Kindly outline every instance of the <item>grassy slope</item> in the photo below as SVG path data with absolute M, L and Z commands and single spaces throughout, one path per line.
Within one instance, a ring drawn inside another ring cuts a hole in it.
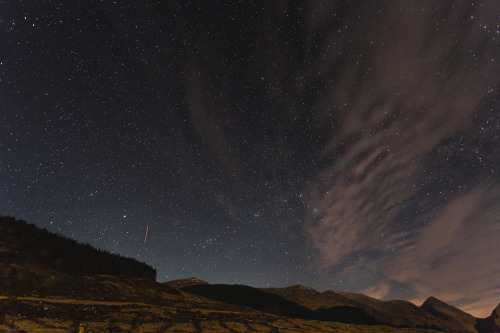
M 310 320 L 303 320 L 267 314 L 241 306 L 230 305 L 206 299 L 151 280 L 136 278 L 124 278 L 108 275 L 85 275 L 77 276 L 54 271 L 42 264 L 27 261 L 20 263 L 4 260 L 0 262 L 0 331 L 10 329 L 32 330 L 39 329 L 59 330 L 61 332 L 74 332 L 82 322 L 88 326 L 86 332 L 118 331 L 123 332 L 308 332 L 430 332 L 432 331 L 396 329 L 383 326 L 362 326 Z
M 101 274 L 77 274 L 57 269 L 61 265 L 51 262 L 41 261 L 39 256 L 24 252 L 22 247 L 15 243 L 18 238 L 0 228 L 0 331 L 24 331 L 47 330 L 53 332 L 76 332 L 80 324 L 87 324 L 87 332 L 334 332 L 432 332 L 423 330 L 402 330 L 381 326 L 365 326 L 308 320 L 303 320 L 267 314 L 246 307 L 226 304 L 191 294 L 165 284 L 158 283 L 150 279 L 137 277 L 123 277 Z
M 61 330 L 61 332 L 74 332 L 80 323 L 84 323 L 87 327 L 86 332 L 118 331 L 123 332 L 368 332 L 379 333 L 392 332 L 396 333 L 411 332 L 434 332 L 429 330 L 403 329 L 397 329 L 384 326 L 361 326 L 349 324 L 304 320 L 275 316 L 253 311 L 213 310 L 203 307 L 155 306 L 141 303 L 88 301 L 68 299 L 42 299 L 36 298 L 14 299 L 0 299 L 0 308 L 3 315 L 0 321 L 0 330 L 13 329 L 31 330 L 42 329 Z
M 345 292 L 327 291 L 321 293 L 311 288 L 300 286 L 293 286 L 284 288 L 268 288 L 263 290 L 279 295 L 291 301 L 296 302 L 311 309 L 326 308 L 342 306 L 350 306 L 362 309 L 368 314 L 378 321 L 392 326 L 422 328 L 422 327 L 433 328 L 438 328 L 445 331 L 462 332 L 475 332 L 474 326 L 475 318 L 460 311 L 448 305 L 446 307 L 447 311 L 432 311 L 418 307 L 412 303 L 405 301 L 382 301 L 362 294 Z M 444 305 L 438 308 L 443 309 Z

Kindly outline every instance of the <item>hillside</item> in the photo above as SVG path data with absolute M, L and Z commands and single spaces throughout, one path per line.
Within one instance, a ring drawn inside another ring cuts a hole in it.
M 457 323 L 461 325 L 469 331 L 474 333 L 477 320 L 473 316 L 458 309 L 440 300 L 433 297 L 430 297 L 422 304 L 421 309 L 438 317 L 446 321 L 454 320 L 455 327 Z
M 380 323 L 396 327 L 431 328 L 446 331 L 469 333 L 473 332 L 488 333 L 499 332 L 500 325 L 498 320 L 499 316 L 495 317 L 495 310 L 489 318 L 479 319 L 431 296 L 420 308 L 410 302 L 397 300 L 387 301 L 382 301 L 362 294 L 345 292 L 327 291 L 321 293 L 311 288 L 298 285 L 284 288 L 265 288 L 261 290 L 279 295 L 289 300 L 305 306 L 311 310 L 342 306 L 348 306 L 363 310 L 367 314 Z
M 321 293 L 314 289 L 306 286 L 298 285 L 291 286 L 282 288 L 262 288 L 261 290 L 271 293 L 279 295 L 287 299 L 298 303 L 312 310 L 316 310 L 320 308 L 328 308 L 336 306 L 351 306 L 345 302 L 337 300 L 323 293 Z
M 313 309 L 273 293 L 245 286 L 211 285 L 204 281 L 195 278 L 159 283 L 154 280 L 155 272 L 153 268 L 135 260 L 108 253 L 40 229 L 33 225 L 10 218 L 0 217 L 0 331 L 13 331 L 26 332 L 40 330 L 64 332 L 76 332 L 80 324 L 86 326 L 86 332 L 331 332 L 438 332 L 431 329 L 399 328 L 374 324 L 378 322 L 366 309 L 352 305 L 330 301 L 328 294 L 318 296 L 318 300 L 323 300 L 328 306 Z M 495 327 L 497 317 L 482 321 L 483 332 L 493 332 L 490 327 Z M 319 293 L 307 287 L 300 287 L 312 294 Z M 302 293 L 302 301 L 307 302 L 306 294 Z M 436 310 L 446 312 L 441 305 Z
M 379 324 L 378 321 L 359 308 L 347 306 L 338 306 L 327 308 L 321 308 L 313 310 L 275 294 L 263 291 L 259 289 L 241 285 L 230 285 L 216 284 L 214 285 L 198 285 L 181 288 L 183 290 L 201 296 L 226 303 L 241 306 L 246 306 L 256 310 L 272 314 L 312 320 L 330 321 L 363 325 L 370 325 Z
M 0 216 L 0 257 L 5 261 L 28 264 L 30 262 L 42 263 L 46 266 L 70 274 L 110 274 L 125 277 L 139 277 L 156 281 L 156 270 L 150 266 L 131 258 L 124 257 L 94 248 L 88 244 L 81 244 L 71 239 L 51 233 L 45 229 L 41 229 L 32 224 L 12 218 Z M 9 274 L 16 274 L 14 271 Z

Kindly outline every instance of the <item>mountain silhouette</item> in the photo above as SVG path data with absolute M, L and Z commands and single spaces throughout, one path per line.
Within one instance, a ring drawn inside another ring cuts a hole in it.
M 469 332 L 474 332 L 476 331 L 475 327 L 477 319 L 471 315 L 436 298 L 431 296 L 422 304 L 421 308 L 427 312 L 441 319 L 446 323 L 447 327 L 453 327 L 456 329 L 463 327 Z
M 407 332 L 409 327 L 413 332 L 457 332 L 500 333 L 500 303 L 488 318 L 478 319 L 431 296 L 420 308 L 407 301 L 383 301 L 361 294 L 331 291 L 319 292 L 309 287 L 298 285 L 289 287 L 260 289 L 242 285 L 209 284 L 198 278 L 181 279 L 160 283 L 156 282 L 156 271 L 150 266 L 135 260 L 97 249 L 13 218 L 0 216 L 0 331 L 58 330 L 77 331 L 79 324 L 85 323 L 91 331 L 115 331 L 126 332 L 149 331 L 166 331 L 189 332 L 222 331 L 254 332 L 259 331 L 288 332 L 334 331 L 369 332 Z
M 327 308 L 334 304 L 337 306 L 347 306 L 361 309 L 375 320 L 382 323 L 392 326 L 400 327 L 423 328 L 439 328 L 433 316 L 422 310 L 412 303 L 404 301 L 395 301 L 385 302 L 362 294 L 343 292 L 338 292 L 329 290 L 321 293 L 313 289 L 306 290 L 302 287 L 293 286 L 295 287 L 265 289 L 277 294 L 281 295 L 289 300 L 298 302 L 300 304 L 307 304 L 312 309 L 316 309 L 321 307 Z M 305 299 L 305 303 L 301 303 Z
M 298 318 L 315 320 L 332 321 L 365 325 L 379 323 L 359 308 L 344 306 L 339 306 L 327 308 L 321 308 L 313 310 L 274 294 L 252 287 L 241 285 L 235 285 L 216 284 L 212 285 L 196 285 L 182 288 L 182 290 L 211 299 L 239 306 L 247 306 L 253 309 L 267 313 Z
M 369 316 L 376 321 L 393 327 L 426 328 L 435 329 L 447 332 L 459 332 L 466 333 L 470 332 L 493 333 L 498 325 L 500 316 L 494 311 L 491 317 L 479 319 L 433 297 L 429 297 L 420 308 L 410 302 L 398 300 L 382 301 L 359 293 L 339 292 L 330 290 L 321 293 L 311 288 L 298 285 L 289 287 L 279 288 L 263 288 L 262 290 L 275 294 L 302 305 L 312 310 L 324 308 L 343 306 L 352 307 L 363 310 L 363 313 Z

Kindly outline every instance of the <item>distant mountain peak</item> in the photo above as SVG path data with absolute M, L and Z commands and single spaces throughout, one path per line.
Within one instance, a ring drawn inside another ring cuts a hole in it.
M 180 289 L 185 287 L 197 285 L 206 285 L 210 284 L 206 281 L 195 277 L 192 277 L 188 278 L 180 279 L 168 281 L 162 283 L 179 289 Z
M 431 296 L 422 304 L 421 308 L 432 314 L 439 316 L 457 316 L 457 315 L 470 317 L 471 320 L 473 317 L 469 314 L 468 314 L 457 308 L 443 301 L 438 299 L 435 297 Z
M 448 304 L 433 296 L 429 296 L 426 301 L 423 303 L 422 307 L 430 306 L 441 305 L 449 306 Z
M 285 288 L 290 289 L 308 290 L 316 290 L 310 287 L 299 284 L 295 285 L 293 285 Z
M 451 305 L 432 296 L 431 296 L 422 304 L 421 308 L 427 312 L 439 318 L 446 320 L 450 322 L 454 322 L 460 325 L 470 332 L 474 332 L 474 327 L 476 323 L 476 318 L 469 314 Z
M 208 284 L 209 283 L 205 281 L 197 278 L 195 277 L 191 277 L 184 280 L 189 281 L 190 281 L 198 283 Z

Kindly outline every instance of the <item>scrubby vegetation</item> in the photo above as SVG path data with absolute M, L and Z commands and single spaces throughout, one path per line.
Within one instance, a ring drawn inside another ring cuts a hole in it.
M 156 281 L 156 270 L 152 267 L 134 259 L 125 257 L 95 248 L 88 244 L 81 244 L 69 238 L 49 232 L 45 229 L 41 229 L 34 225 L 11 217 L 0 216 L 0 256 L 8 257 L 20 261 L 32 260 L 40 261 L 63 272 L 76 275 L 87 274 L 108 274 L 123 277 L 139 277 Z

